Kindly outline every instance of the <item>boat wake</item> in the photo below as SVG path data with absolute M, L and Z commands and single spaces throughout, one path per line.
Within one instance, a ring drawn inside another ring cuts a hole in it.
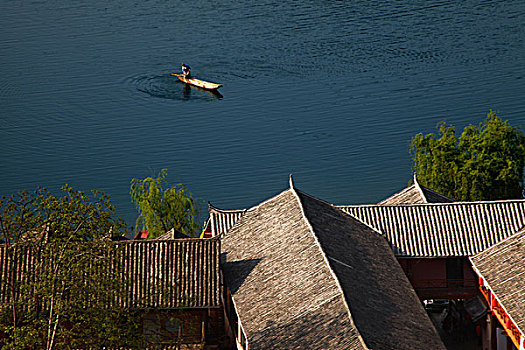
M 138 91 L 153 97 L 174 100 L 186 101 L 203 100 L 210 101 L 220 99 L 223 97 L 218 91 L 210 91 L 188 85 L 181 82 L 175 77 L 168 73 L 161 75 L 143 75 L 130 77 L 124 80 Z

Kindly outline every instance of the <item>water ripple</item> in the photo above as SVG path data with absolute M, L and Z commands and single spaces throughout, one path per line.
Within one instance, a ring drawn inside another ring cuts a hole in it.
M 219 99 L 223 97 L 218 91 L 210 91 L 196 87 L 180 82 L 177 78 L 172 76 L 169 74 L 163 74 L 161 75 L 144 75 L 132 76 L 124 79 L 124 82 L 132 86 L 138 91 L 146 94 L 150 96 L 165 99 L 181 101 L 211 101 Z
M 301 186 L 326 200 L 339 203 L 376 202 L 404 186 L 410 177 L 409 140 L 418 132 L 433 132 L 438 121 L 447 120 L 460 128 L 480 121 L 490 109 L 501 111 L 501 116 L 524 129 L 525 123 L 524 55 L 525 35 L 525 4 L 524 0 L 464 1 L 328 1 L 226 0 L 219 2 L 199 0 L 186 2 L 125 0 L 78 2 L 64 0 L 32 1 L 0 1 L 0 162 L 2 169 L 0 196 L 37 185 L 56 187 L 67 181 L 84 189 L 102 188 L 113 195 L 124 214 L 135 212 L 128 195 L 130 178 L 152 175 L 147 169 L 169 168 L 175 182 L 185 182 L 199 197 L 220 201 L 223 207 L 244 207 L 286 186 L 287 174 L 293 172 Z M 189 63 L 199 78 L 224 83 L 224 98 L 184 84 L 169 75 L 183 62 Z

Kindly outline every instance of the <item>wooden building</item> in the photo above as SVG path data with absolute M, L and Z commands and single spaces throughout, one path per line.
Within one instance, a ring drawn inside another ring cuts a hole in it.
M 482 318 L 485 308 L 480 301 L 478 296 L 478 279 L 469 258 L 508 238 L 525 226 L 525 200 L 488 201 L 484 202 L 456 202 L 418 184 L 416 179 L 414 184 L 375 205 L 340 205 L 335 207 L 361 222 L 371 227 L 385 237 L 396 258 L 420 299 L 468 299 L 464 306 L 476 311 L 476 318 Z M 223 210 L 210 205 L 210 216 L 203 232 L 203 236 L 219 236 L 236 232 L 253 209 Z M 242 333 L 243 327 L 236 323 L 236 333 Z M 235 306 L 236 301 L 232 300 L 227 305 Z
M 476 272 L 479 277 L 479 290 L 490 310 L 483 324 L 483 350 L 512 349 L 512 346 L 521 350 L 525 349 L 525 228 L 497 244 L 470 258 Z
M 113 243 L 119 245 L 120 274 L 126 283 L 122 283 L 125 289 L 118 292 L 118 305 L 138 310 L 142 317 L 142 331 L 146 334 L 161 335 L 160 341 L 164 346 L 169 347 L 175 344 L 182 344 L 182 349 L 215 349 L 224 348 L 225 338 L 224 312 L 222 307 L 219 263 L 220 247 L 219 238 L 211 239 L 194 239 L 136 240 Z M 30 271 L 31 264 L 35 264 L 35 257 L 29 252 L 16 261 L 10 260 L 6 252 L 7 246 L 3 244 L 0 248 L 0 286 L 6 286 L 4 282 L 11 278 L 22 278 L 23 273 L 18 271 Z M 6 302 L 10 296 L 5 288 L 0 288 L 0 302 Z
M 341 205 L 337 207 L 380 232 L 384 235 L 407 276 L 421 299 L 466 299 L 474 297 L 477 292 L 477 279 L 468 258 L 505 239 L 519 230 L 525 223 L 525 200 L 517 200 L 474 202 L 451 202 L 451 199 L 440 195 L 416 183 L 376 205 Z M 209 237 L 216 236 L 228 231 L 246 213 L 246 209 L 236 210 L 222 210 L 210 205 L 210 216 L 202 235 Z
M 222 308 L 219 264 L 220 248 L 220 240 L 216 239 L 179 239 L 131 241 L 124 243 L 123 259 L 125 263 L 124 274 L 131 283 L 131 288 L 126 294 L 130 298 L 127 305 L 144 309 L 146 313 L 144 320 L 144 331 L 153 333 L 176 327 L 177 341 L 189 347 L 219 348 L 224 343 L 224 317 Z M 165 291 L 171 294 L 169 298 L 160 298 L 154 290 Z M 166 323 L 170 318 L 178 319 L 175 326 Z M 170 342 L 171 335 L 164 341 Z M 149 313 L 149 309 L 155 310 Z
M 445 349 L 441 340 L 383 236 L 376 230 L 331 205 L 296 189 L 291 180 L 289 189 L 246 211 L 230 211 L 220 223 L 230 229 L 223 230 L 221 267 L 231 296 L 226 307 L 230 314 L 228 321 L 236 334 L 238 349 Z
M 477 280 L 468 258 L 509 237 L 525 225 L 525 200 L 508 200 L 506 201 L 441 203 L 392 205 L 346 205 L 339 208 L 383 233 L 389 242 L 397 258 L 421 299 L 466 299 L 476 296 Z

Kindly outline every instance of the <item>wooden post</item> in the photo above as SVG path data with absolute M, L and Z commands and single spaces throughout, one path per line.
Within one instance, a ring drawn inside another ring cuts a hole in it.
M 237 326 L 238 324 L 238 329 L 237 336 L 239 343 L 242 344 L 242 337 L 241 328 L 240 319 L 238 319 Z
M 201 314 L 201 343 L 205 344 L 204 343 L 206 338 L 206 310 L 202 310 L 204 311 Z
M 487 316 L 488 324 L 488 349 L 491 350 L 496 350 L 497 348 L 497 340 L 496 327 L 496 323 L 492 314 L 493 313 L 489 313 Z

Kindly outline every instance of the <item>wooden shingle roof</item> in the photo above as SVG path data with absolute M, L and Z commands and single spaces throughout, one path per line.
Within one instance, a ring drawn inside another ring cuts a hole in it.
M 122 249 L 118 249 L 121 275 L 124 282 L 120 291 L 118 305 L 137 308 L 185 308 L 220 307 L 219 264 L 220 242 L 217 238 L 209 239 L 146 240 L 134 241 L 127 241 L 115 243 Z M 23 271 L 31 271 L 38 261 L 37 255 L 30 245 L 22 245 L 17 248 L 21 252 L 16 260 L 10 259 L 6 251 L 9 247 L 4 244 L 0 246 L 0 302 L 6 302 L 10 296 L 6 289 L 7 283 L 12 283 L 13 278 L 22 282 L 27 276 Z
M 474 268 L 479 275 L 482 276 L 488 286 L 496 296 L 508 315 L 511 317 L 514 323 L 520 330 L 522 334 L 525 334 L 525 228 L 521 231 L 476 255 L 470 258 Z
M 232 293 L 238 313 L 251 349 L 285 348 L 304 349 L 444 349 L 438 335 L 384 238 L 377 232 L 333 206 L 295 189 L 291 188 L 247 211 L 222 239 L 223 260 L 222 265 L 225 281 Z
M 399 257 L 429 257 L 472 256 L 497 243 L 509 237 L 525 225 L 525 200 L 508 200 L 506 201 L 476 202 L 461 202 L 438 204 L 400 205 L 351 205 L 337 206 L 342 210 L 376 229 L 385 235 L 393 250 L 395 255 Z

